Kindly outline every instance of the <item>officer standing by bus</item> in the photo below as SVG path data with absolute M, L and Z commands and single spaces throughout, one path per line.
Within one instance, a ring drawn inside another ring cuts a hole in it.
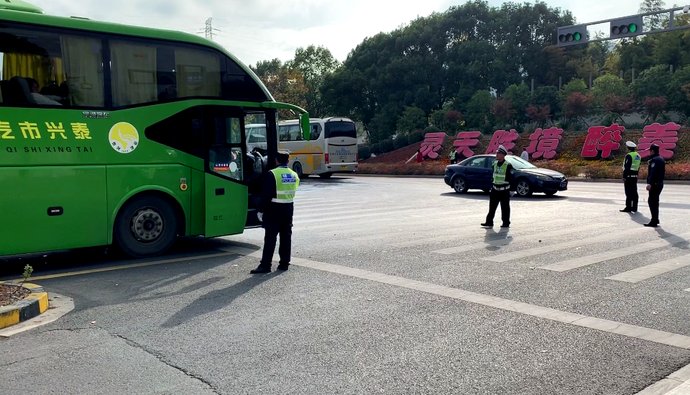
M 664 185 L 665 171 L 665 161 L 659 154 L 660 147 L 653 143 L 650 148 L 651 154 L 650 158 L 648 161 L 648 172 L 646 189 L 649 193 L 648 202 L 651 214 L 651 218 L 650 222 L 643 225 L 647 227 L 657 227 L 659 224 L 659 198 Z
M 488 228 L 493 226 L 493 221 L 499 202 L 501 206 L 502 228 L 508 228 L 510 224 L 510 185 L 512 173 L 512 165 L 508 163 L 505 159 L 507 151 L 503 145 L 500 145 L 496 153 L 496 160 L 493 164 L 493 182 L 490 194 L 490 205 L 486 220 L 481 226 Z
M 279 260 L 278 270 L 288 270 L 290 264 L 292 224 L 294 209 L 294 199 L 300 180 L 298 174 L 288 167 L 289 157 L 289 151 L 278 151 L 277 156 L 278 167 L 274 168 L 266 175 L 261 194 L 261 200 L 259 204 L 259 219 L 262 220 L 265 231 L 264 247 L 260 263 L 256 269 L 250 271 L 251 274 L 270 273 L 272 260 L 275 249 L 277 236 L 280 235 Z
M 641 162 L 641 157 L 637 151 L 637 147 L 635 143 L 627 140 L 626 145 L 629 151 L 625 157 L 623 175 L 626 200 L 625 208 L 618 211 L 623 212 L 633 213 L 637 212 L 639 196 L 637 190 L 638 174 Z

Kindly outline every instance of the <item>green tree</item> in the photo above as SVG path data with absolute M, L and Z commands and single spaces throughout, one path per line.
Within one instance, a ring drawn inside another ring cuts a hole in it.
M 614 96 L 625 97 L 630 95 L 630 89 L 623 79 L 617 76 L 609 74 L 604 74 L 594 80 L 592 89 L 591 91 L 594 105 L 603 106 L 604 104 L 609 98 Z
M 669 104 L 670 108 L 680 111 L 687 115 L 690 115 L 690 97 L 687 92 L 690 92 L 690 66 L 685 66 L 674 73 L 670 82 L 668 94 Z
M 477 128 L 487 132 L 489 131 L 493 124 L 493 120 L 491 113 L 493 98 L 487 90 L 478 90 L 471 98 L 467 104 L 465 112 L 466 116 L 467 127 L 472 128 Z
M 643 23 L 647 31 L 648 30 L 658 30 L 662 28 L 668 22 L 668 18 L 664 15 L 654 14 L 656 15 L 652 15 L 644 17 Z M 656 12 L 660 11 L 665 9 L 665 4 L 663 0 L 643 0 L 640 5 L 639 13 Z
M 398 132 L 409 133 L 416 130 L 423 129 L 428 125 L 427 117 L 424 111 L 417 107 L 409 106 L 404 108 L 404 111 L 398 119 L 396 124 Z
M 539 107 L 548 105 L 551 111 L 556 113 L 560 111 L 560 107 L 559 92 L 557 86 L 546 85 L 548 86 L 541 86 L 536 88 L 529 104 Z
M 632 89 L 636 96 L 640 101 L 649 96 L 665 96 L 669 90 L 671 85 L 671 73 L 668 65 L 656 65 L 642 72 L 632 85 Z
M 267 61 L 259 61 L 253 70 L 266 86 L 276 100 L 291 103 L 299 106 L 306 107 L 306 97 L 308 89 L 305 83 L 302 73 L 277 59 Z
M 339 62 L 334 58 L 329 50 L 323 47 L 312 45 L 306 48 L 299 48 L 296 50 L 294 60 L 290 63 L 290 67 L 296 69 L 303 75 L 307 90 L 305 99 L 307 111 L 317 117 L 324 116 L 326 110 L 322 98 L 321 91 L 325 78 L 334 72 L 339 66 Z
M 513 111 L 514 117 L 508 120 L 508 122 L 514 122 L 517 124 L 523 123 L 527 121 L 526 115 L 526 109 L 531 99 L 531 94 L 530 89 L 526 84 L 523 83 L 519 84 L 510 84 L 501 97 L 509 101 Z

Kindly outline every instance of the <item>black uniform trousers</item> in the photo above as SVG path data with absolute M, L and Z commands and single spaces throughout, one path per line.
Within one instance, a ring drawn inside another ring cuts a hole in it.
M 651 223 L 658 224 L 659 222 L 659 207 L 660 195 L 663 189 L 663 185 L 652 185 L 649 191 L 648 204 L 650 209 L 651 215 Z
M 627 176 L 624 181 L 624 186 L 625 190 L 626 200 L 625 208 L 632 211 L 638 211 L 638 203 L 639 197 L 637 189 L 637 183 L 638 179 L 637 176 L 633 177 Z
M 263 226 L 265 230 L 264 245 L 260 266 L 270 267 L 275 249 L 278 235 L 280 237 L 279 254 L 280 259 L 279 264 L 286 265 L 290 264 L 291 248 L 291 241 L 294 207 L 294 203 L 277 203 L 271 202 L 264 213 L 263 222 Z
M 503 225 L 510 225 L 510 193 L 509 189 L 501 190 L 497 190 L 493 187 L 490 192 L 490 200 L 489 211 L 486 218 L 486 224 L 492 225 L 498 205 L 500 202 L 501 209 L 501 213 L 502 221 Z

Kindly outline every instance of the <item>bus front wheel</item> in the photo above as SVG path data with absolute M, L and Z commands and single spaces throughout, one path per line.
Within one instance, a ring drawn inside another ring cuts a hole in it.
M 294 170 L 297 174 L 299 178 L 303 178 L 304 175 L 301 163 L 297 162 L 293 164 L 293 172 Z
M 177 220 L 174 209 L 168 201 L 156 196 L 144 196 L 133 199 L 123 207 L 117 217 L 114 232 L 114 240 L 116 245 L 126 254 L 133 257 L 143 257 L 161 254 L 173 245 L 176 239 L 177 233 Z

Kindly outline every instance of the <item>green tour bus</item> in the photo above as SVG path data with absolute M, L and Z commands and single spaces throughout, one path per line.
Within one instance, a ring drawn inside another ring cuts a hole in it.
M 219 45 L 192 34 L 45 15 L 41 9 L 20 0 L 3 0 L 0 4 L 0 179 L 4 188 L 0 198 L 0 256 L 16 255 L 114 244 L 131 257 L 158 255 L 172 245 L 178 236 L 217 236 L 241 233 L 245 227 L 258 225 L 254 204 L 261 184 L 258 179 L 269 170 L 277 151 L 277 112 L 288 110 L 303 120 L 303 130 L 309 133 L 308 114 L 297 106 L 276 102 L 256 75 Z M 267 125 L 267 143 L 265 152 L 247 152 L 245 125 L 259 123 Z

